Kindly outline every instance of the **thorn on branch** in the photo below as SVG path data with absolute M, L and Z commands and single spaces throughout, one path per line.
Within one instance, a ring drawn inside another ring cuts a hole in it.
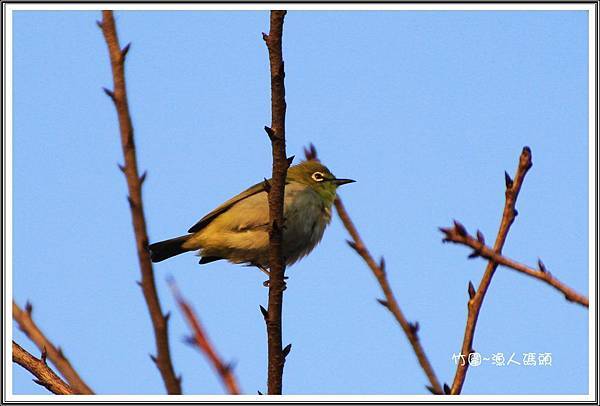
M 521 158 L 526 160 L 525 168 L 528 170 L 532 167 L 533 163 L 532 162 L 532 156 L 531 149 L 527 146 L 525 146 L 522 151 Z
M 509 174 L 508 174 L 507 171 L 504 172 L 505 176 L 505 181 L 506 189 L 512 189 L 514 183 L 512 179 Z
M 447 395 L 451 394 L 451 389 L 445 382 L 443 386 L 444 394 L 448 394 Z
M 386 264 L 383 255 L 380 260 L 380 262 L 379 267 L 382 272 L 385 273 Z
M 513 209 L 513 216 L 516 217 L 518 216 L 519 212 L 515 209 Z
M 116 101 L 115 97 L 114 92 L 105 87 L 103 87 L 103 90 L 107 96 L 109 96 L 112 100 L 114 102 Z
M 122 173 L 125 173 L 126 169 L 125 166 L 119 163 L 117 163 L 118 167 Z
M 273 141 L 275 140 L 275 133 L 273 129 L 267 126 L 265 126 L 264 129 L 266 132 L 270 140 Z
M 466 237 L 467 233 L 466 229 L 461 223 L 456 220 L 453 220 L 454 226 L 458 234 L 462 237 Z
M 473 285 L 471 281 L 469 281 L 468 288 L 468 292 L 470 300 L 472 300 L 474 297 L 476 293 L 476 292 Z
M 446 243 L 450 241 L 449 236 L 451 229 L 443 227 L 438 227 L 439 231 L 443 233 L 444 233 L 445 237 L 442 239 L 442 243 Z
M 291 342 L 290 344 L 283 348 L 282 353 L 282 354 L 285 359 L 290 352 L 292 347 L 292 346 Z
M 33 307 L 32 303 L 28 300 L 25 305 L 25 310 L 27 314 L 31 317 L 32 312 L 33 308 Z
M 137 285 L 141 288 L 143 287 L 142 282 L 140 281 L 135 281 Z
M 262 32 L 262 37 L 265 42 L 267 42 L 268 38 L 268 35 L 266 33 Z
M 47 364 L 47 350 L 45 345 L 44 344 L 41 355 L 41 360 L 45 363 L 43 364 Z
M 437 395 L 438 394 L 432 386 L 426 385 L 425 384 L 426 389 L 431 393 L 435 395 Z
M 197 343 L 195 339 L 192 335 L 187 335 L 183 337 L 183 341 L 184 343 L 193 347 L 194 347 L 198 344 Z
M 126 56 L 130 49 L 131 43 L 130 41 L 121 51 L 121 56 L 122 60 L 125 60 Z
M 103 25 L 101 21 L 97 20 L 96 19 L 96 24 L 102 31 L 103 29 Z
M 271 185 L 268 179 L 264 178 L 263 185 L 263 187 L 267 193 L 270 193 L 271 189 Z
M 163 316 L 166 323 L 167 322 L 168 322 L 171 316 L 171 311 L 167 311 L 167 313 Z
M 541 259 L 538 259 L 538 266 L 540 271 L 546 273 L 547 271 L 547 270 L 544 263 L 543 263 Z
M 57 349 L 58 354 L 59 358 L 65 358 L 64 355 L 62 348 L 59 346 Z
M 150 357 L 153 362 L 153 363 L 157 364 L 157 360 L 156 356 L 155 356 L 151 354 L 149 354 Z
M 232 362 L 225 363 L 223 366 L 224 372 L 228 373 L 232 372 L 235 367 L 236 364 L 235 361 L 230 361 Z
M 418 321 L 417 321 L 413 323 L 409 322 L 409 327 L 412 333 L 416 335 L 417 334 L 419 329 L 419 325 Z
M 143 173 L 140 177 L 140 182 L 142 185 L 145 181 L 147 176 L 147 170 L 143 172 Z
M 385 307 L 389 309 L 389 304 L 386 300 L 382 299 L 376 299 L 378 303 Z
M 483 233 L 479 230 L 477 230 L 476 236 L 478 241 L 483 245 L 485 245 L 485 239 Z
M 293 161 L 295 157 L 295 155 L 291 155 L 293 156 L 287 158 L 287 167 L 289 168 L 292 164 Z
M 479 252 L 476 250 L 475 250 L 470 254 L 469 254 L 467 258 L 469 259 L 473 259 L 476 258 L 480 256 Z
M 263 395 L 263 393 L 259 390 L 257 390 L 258 395 Z M 263 35 L 265 35 L 264 33 Z
M 354 250 L 357 252 L 358 252 L 358 248 L 355 242 L 350 240 L 346 240 L 347 244 Z
M 127 196 L 127 198 L 130 208 L 134 208 L 134 204 L 133 199 L 129 196 Z
M 268 320 L 268 313 L 267 309 L 265 309 L 261 304 L 260 306 L 259 305 L 260 309 L 260 310 L 265 320 Z

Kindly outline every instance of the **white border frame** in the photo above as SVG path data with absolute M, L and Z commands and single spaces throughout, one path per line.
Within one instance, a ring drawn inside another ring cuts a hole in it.
M 99 10 L 103 9 L 148 11 L 155 10 L 267 10 L 275 9 L 324 11 L 329 10 L 376 10 L 449 11 L 482 10 L 486 11 L 573 10 L 588 11 L 589 99 L 589 271 L 589 348 L 590 360 L 597 359 L 595 334 L 596 304 L 595 289 L 597 285 L 595 269 L 595 248 L 597 244 L 594 227 L 597 223 L 595 199 L 597 194 L 595 173 L 596 133 L 596 64 L 596 8 L 597 4 L 521 4 L 393 4 L 381 3 L 377 4 L 295 3 L 228 4 L 220 3 L 198 4 L 118 4 L 102 3 L 68 4 L 22 3 L 18 4 L 5 3 L 5 30 L 6 34 L 5 65 L 5 123 L 6 135 L 3 139 L 5 150 L 5 223 L 6 249 L 4 258 L 6 267 L 4 317 L 6 334 L 4 345 L 7 354 L 12 340 L 12 224 L 12 53 L 12 12 L 20 10 Z M 596 378 L 595 363 L 589 362 L 589 395 L 464 395 L 440 398 L 434 395 L 285 395 L 281 396 L 237 395 L 87 395 L 69 396 L 43 395 L 12 395 L 12 360 L 5 356 L 4 369 L 6 376 L 3 398 L 9 402 L 135 402 L 153 403 L 158 402 L 242 402 L 265 403 L 288 401 L 293 402 L 342 402 L 346 403 L 363 402 L 479 402 L 490 401 L 519 402 L 533 401 L 546 403 L 596 401 L 594 394 Z

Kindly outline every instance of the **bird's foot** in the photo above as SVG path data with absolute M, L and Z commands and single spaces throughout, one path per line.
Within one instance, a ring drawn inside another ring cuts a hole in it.
M 267 268 L 261 265 L 257 264 L 252 264 L 255 266 L 264 273 L 268 276 L 270 277 L 270 273 L 267 269 Z M 263 286 L 268 287 L 269 287 L 269 280 L 267 280 L 263 282 Z M 284 276 L 284 284 L 283 288 L 285 291 L 286 287 L 285 280 L 289 279 L 288 278 L 287 276 Z
M 289 279 L 288 278 L 287 276 L 284 277 L 283 290 L 286 290 L 287 288 L 287 286 L 285 280 Z M 263 286 L 268 287 L 270 286 L 269 280 L 267 280 L 263 282 Z

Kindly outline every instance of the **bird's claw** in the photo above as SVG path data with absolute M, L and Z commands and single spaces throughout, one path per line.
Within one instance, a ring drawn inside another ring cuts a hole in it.
M 283 290 L 286 290 L 287 286 L 285 280 L 289 279 L 289 277 L 285 276 L 284 275 L 284 279 Z M 267 280 L 263 282 L 263 286 L 268 287 L 269 287 L 270 283 L 269 284 L 269 280 Z

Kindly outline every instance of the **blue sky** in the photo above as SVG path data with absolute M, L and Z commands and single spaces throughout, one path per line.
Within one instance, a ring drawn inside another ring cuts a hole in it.
M 338 176 L 358 180 L 340 191 L 347 208 L 374 256 L 385 255 L 390 282 L 409 321 L 419 320 L 421 341 L 441 382 L 452 382 L 455 368 L 451 355 L 459 351 L 464 331 L 468 281 L 478 284 L 486 262 L 466 259 L 468 249 L 442 243 L 439 228 L 458 218 L 473 234 L 478 228 L 493 242 L 504 202 L 504 169 L 513 175 L 522 146 L 531 146 L 534 166 L 527 177 L 517 204 L 519 214 L 504 248 L 505 255 L 533 266 L 539 256 L 557 278 L 588 295 L 588 19 L 586 11 L 427 11 L 293 12 L 287 14 L 284 31 L 288 155 L 302 156 L 302 147 L 313 141 L 324 163 Z M 115 109 L 100 88 L 112 86 L 107 50 L 96 24 L 100 12 L 20 12 L 14 13 L 13 254 L 13 290 L 16 303 L 34 302 L 34 317 L 47 336 L 60 345 L 87 383 L 99 394 L 163 394 L 165 389 L 148 355 L 155 347 L 145 303 L 135 281 L 139 279 L 125 181 L 116 164 L 122 161 Z M 116 12 L 121 43 L 133 42 L 125 67 L 140 168 L 149 172 L 143 195 L 151 242 L 181 234 L 220 203 L 271 173 L 271 151 L 263 126 L 270 124 L 270 89 L 267 52 L 260 33 L 268 31 L 268 11 L 211 12 L 207 11 L 131 12 Z M 313 254 L 289 269 L 284 302 L 284 344 L 294 344 L 285 367 L 284 392 L 290 394 L 424 394 L 427 381 L 401 329 L 375 299 L 382 294 L 364 262 L 346 245 L 347 233 L 336 216 Z M 584 394 L 588 392 L 588 312 L 540 282 L 501 267 L 495 275 L 480 316 L 473 347 L 483 355 L 534 352 L 552 352 L 553 366 L 495 366 L 488 363 L 469 370 L 463 394 Z M 162 307 L 171 311 L 170 334 L 175 371 L 182 374 L 184 394 L 223 394 L 223 389 L 203 357 L 182 341 L 189 332 L 165 281 L 170 274 L 197 311 L 222 357 L 236 363 L 235 373 L 245 394 L 266 390 L 266 333 L 259 306 L 268 303 L 262 272 L 221 262 L 200 266 L 191 252 L 154 266 Z M 13 367 L 15 394 L 46 394 L 21 367 Z M 27 350 L 38 352 L 16 327 L 13 336 Z

